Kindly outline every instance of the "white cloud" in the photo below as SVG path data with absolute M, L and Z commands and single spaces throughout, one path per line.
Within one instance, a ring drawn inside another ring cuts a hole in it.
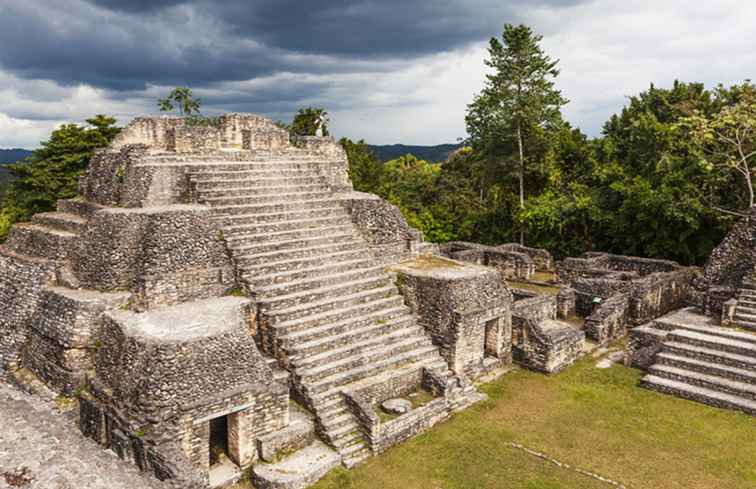
M 625 97 L 646 89 L 652 83 L 668 87 L 674 79 L 705 82 L 708 86 L 739 83 L 756 72 L 756 60 L 751 51 L 756 42 L 756 31 L 751 27 L 756 16 L 756 2 L 725 0 L 704 3 L 679 0 L 647 0 L 631 1 L 597 0 L 555 10 L 545 5 L 519 10 L 519 19 L 545 35 L 543 45 L 548 54 L 561 60 L 558 84 L 571 103 L 564 109 L 567 119 L 593 136 L 599 133 L 602 123 L 625 104 Z M 483 85 L 486 39 L 479 43 L 468 48 L 412 60 L 352 60 L 345 62 L 333 57 L 283 53 L 299 64 L 305 57 L 314 67 L 311 73 L 279 73 L 245 81 L 217 83 L 195 90 L 206 102 L 207 113 L 236 110 L 251 110 L 277 118 L 289 117 L 297 106 L 322 105 L 330 109 L 333 133 L 375 143 L 435 144 L 454 141 L 464 135 L 464 117 L 466 106 Z M 145 91 L 115 92 L 84 85 L 62 86 L 48 80 L 25 80 L 0 71 L 0 147 L 34 147 L 61 121 L 79 122 L 97 113 L 113 114 L 123 123 L 134 116 L 155 112 L 155 102 L 169 87 L 149 86 Z M 213 43 L 222 41 L 222 26 L 215 25 L 209 30 Z M 112 35 L 126 35 L 117 30 Z

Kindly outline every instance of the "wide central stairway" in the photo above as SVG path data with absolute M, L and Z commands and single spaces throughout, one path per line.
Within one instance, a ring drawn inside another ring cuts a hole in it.
M 213 207 L 242 279 L 258 303 L 265 350 L 291 372 L 293 387 L 300 400 L 315 413 L 318 430 L 323 439 L 341 453 L 345 466 L 351 467 L 369 456 L 367 444 L 359 430 L 356 418 L 348 409 L 340 391 L 397 377 L 425 367 L 437 369 L 449 378 L 453 375 L 426 333 L 404 302 L 385 267 L 378 265 L 367 242 L 361 237 L 339 195 L 332 193 L 318 169 L 327 162 L 270 156 L 259 160 L 231 161 L 203 159 L 190 174 L 196 200 Z
M 647 388 L 720 407 L 739 410 L 756 416 L 756 335 L 728 328 L 719 327 L 715 320 L 699 314 L 693 308 L 677 311 L 640 327 L 645 334 L 654 335 L 662 342 L 662 349 L 655 357 L 655 361 L 640 384 Z

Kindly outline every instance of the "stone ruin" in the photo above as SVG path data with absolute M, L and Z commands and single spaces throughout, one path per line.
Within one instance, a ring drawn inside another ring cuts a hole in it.
M 752 221 L 740 225 L 713 256 L 703 274 L 672 262 L 593 253 L 555 263 L 547 252 L 514 244 L 493 246 L 456 242 L 439 246 L 424 242 L 420 233 L 408 225 L 397 208 L 374 195 L 352 191 L 345 152 L 329 137 L 294 138 L 267 119 L 247 114 L 228 114 L 207 125 L 171 117 L 134 119 L 107 148 L 97 152 L 80 183 L 80 198 L 58 202 L 58 211 L 35 215 L 31 222 L 14 226 L 0 253 L 0 372 L 19 387 L 37 393 L 78 398 L 80 432 L 172 487 L 189 489 L 230 484 L 247 469 L 257 488 L 305 488 L 336 465 L 353 466 L 421 432 L 482 398 L 472 382 L 496 374 L 513 362 L 547 374 L 562 371 L 590 349 L 603 346 L 630 333 L 628 362 L 649 370 L 644 386 L 748 412 L 748 405 L 732 401 L 733 391 L 753 399 L 756 374 L 755 337 L 710 323 L 690 325 L 690 303 L 735 322 L 756 316 Z M 737 388 L 713 381 L 712 376 L 738 379 Z M 552 281 L 545 283 L 538 277 L 555 269 Z

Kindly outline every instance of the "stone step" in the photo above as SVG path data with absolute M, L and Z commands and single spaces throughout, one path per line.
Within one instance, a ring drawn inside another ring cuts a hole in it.
M 226 179 L 222 177 L 202 179 L 198 180 L 192 179 L 196 191 L 200 193 L 205 193 L 215 191 L 219 192 L 246 191 L 278 188 L 295 190 L 307 188 L 328 190 L 330 188 L 326 184 L 308 177 L 300 176 L 286 177 L 240 178 Z
M 346 261 L 353 261 L 370 256 L 362 244 L 360 247 L 329 253 L 322 253 L 312 256 L 297 258 L 289 258 L 277 261 L 272 261 L 265 263 L 260 263 L 259 257 L 252 257 L 236 256 L 235 260 L 240 270 L 242 276 L 266 275 L 278 272 L 289 272 L 331 264 L 334 265 Z
M 326 431 L 326 435 L 329 439 L 333 440 L 337 440 L 345 438 L 355 432 L 359 433 L 359 424 L 355 417 L 353 415 L 350 420 L 339 425 Z
M 368 270 L 374 267 L 372 258 L 363 257 L 355 260 L 335 262 L 308 268 L 304 268 L 286 272 L 275 272 L 265 275 L 261 275 L 254 273 L 242 273 L 242 278 L 250 284 L 250 289 L 254 291 L 258 290 L 262 288 L 288 284 L 315 278 L 323 277 L 346 272 L 353 270 Z
M 325 209 L 340 209 L 339 201 L 330 197 L 325 198 L 306 200 L 293 200 L 269 203 L 249 203 L 237 202 L 241 199 L 233 198 L 210 202 L 215 212 L 227 215 L 264 215 Z
M 296 204 L 322 200 L 334 201 L 331 197 L 331 193 L 326 191 L 289 193 L 280 192 L 272 194 L 272 190 L 266 188 L 265 193 L 255 192 L 251 192 L 246 195 L 231 195 L 209 196 L 205 193 L 200 193 L 197 202 L 215 207 L 246 205 L 260 206 L 264 205 L 271 206 L 281 206 L 286 205 L 291 206 Z
M 320 226 L 300 228 L 272 233 L 255 234 L 254 232 L 238 232 L 226 235 L 225 238 L 231 247 L 240 247 L 255 244 L 261 245 L 269 243 L 283 243 L 297 240 L 314 239 L 318 239 L 322 237 L 341 235 L 358 235 L 351 223 L 346 225 L 328 226 Z
M 326 207 L 311 209 L 305 209 L 291 210 L 267 213 L 244 213 L 245 206 L 236 209 L 239 213 L 230 212 L 226 209 L 215 208 L 216 215 L 210 219 L 220 221 L 222 227 L 237 227 L 245 225 L 254 225 L 255 232 L 260 233 L 271 231 L 278 231 L 289 230 L 296 226 L 286 226 L 292 221 L 297 221 L 327 218 L 338 218 L 328 222 L 328 224 L 339 224 L 343 225 L 351 222 L 350 218 L 346 209 L 340 206 Z
M 736 326 L 737 326 L 743 329 L 750 330 L 756 332 L 756 322 L 745 321 L 741 320 L 736 320 L 735 322 Z
M 310 487 L 327 473 L 341 463 L 341 455 L 318 440 L 311 445 L 295 452 L 276 463 L 271 464 L 263 463 L 256 463 L 249 471 L 251 482 L 255 487 L 277 489 L 288 488 L 292 489 Z
M 324 379 L 330 378 L 346 372 L 384 360 L 398 357 L 406 353 L 419 350 L 427 347 L 435 349 L 428 337 L 417 335 L 412 335 L 397 341 L 392 341 L 386 335 L 383 342 L 367 347 L 358 353 L 336 360 L 331 359 L 326 363 L 306 368 L 296 368 L 296 374 L 302 383 L 317 383 Z
M 756 315 L 745 313 L 737 310 L 734 319 L 735 323 L 750 324 L 756 324 Z
M 225 219 L 223 226 L 223 231 L 226 238 L 230 237 L 246 235 L 254 235 L 259 236 L 267 234 L 273 235 L 318 228 L 331 227 L 340 227 L 353 226 L 351 219 L 346 212 L 340 213 L 328 214 L 318 217 L 306 217 L 299 219 L 289 219 L 282 221 L 268 223 L 246 222 L 233 222 L 245 219 Z
M 186 158 L 178 159 L 145 157 L 139 165 L 150 166 L 157 164 L 164 166 L 184 166 L 189 168 L 188 173 L 193 176 L 201 176 L 207 173 L 211 173 L 231 171 L 247 171 L 259 169 L 287 169 L 310 170 L 319 170 L 324 166 L 342 163 L 337 160 L 318 158 L 282 158 L 271 155 L 262 157 L 244 158 L 232 154 L 230 158 L 215 158 L 211 159 L 206 156 L 199 156 L 193 160 Z
M 32 224 L 52 229 L 76 234 L 80 234 L 83 230 L 88 220 L 75 214 L 59 212 L 36 213 L 32 218 Z
M 349 410 L 344 410 L 335 415 L 327 416 L 321 416 L 321 423 L 324 429 L 327 433 L 342 427 L 350 425 L 355 421 L 355 417 Z
M 282 339 L 288 343 L 288 348 L 295 348 L 301 345 L 304 349 L 308 346 L 304 344 L 314 339 L 330 337 L 350 330 L 358 331 L 360 327 L 382 320 L 388 321 L 399 316 L 408 314 L 410 310 L 404 303 L 402 296 L 397 294 L 389 297 L 381 295 L 371 301 L 361 302 L 351 306 L 326 311 L 303 318 L 297 318 L 287 321 L 276 321 L 272 323 Z
M 195 188 L 197 194 L 205 198 L 230 197 L 234 196 L 245 197 L 252 197 L 313 194 L 313 193 L 328 194 L 332 192 L 326 184 L 313 183 L 297 184 L 292 185 L 282 184 L 271 184 L 268 182 L 262 182 L 266 184 L 226 187 L 216 187 L 197 184 Z M 233 180 L 236 185 L 245 181 Z M 247 182 L 251 184 L 257 182 Z
M 675 329 L 669 331 L 682 330 L 722 338 L 729 339 L 741 342 L 750 343 L 756 345 L 756 334 L 752 334 L 734 330 L 730 328 L 714 327 L 702 326 L 690 324 L 683 325 L 676 325 Z
M 756 386 L 751 384 L 721 377 L 714 375 L 662 364 L 654 364 L 649 369 L 649 373 L 658 376 L 713 390 L 730 394 L 749 399 L 756 400 Z
M 346 232 L 323 234 L 319 233 L 293 239 L 272 240 L 261 243 L 257 242 L 245 242 L 238 239 L 228 239 L 227 241 L 230 248 L 236 253 L 248 253 L 252 254 L 261 253 L 268 253 L 277 251 L 290 250 L 328 244 L 359 240 L 360 236 L 356 232 L 350 230 Z
M 357 280 L 335 284 L 330 284 L 319 288 L 262 298 L 256 298 L 258 303 L 259 310 L 265 312 L 272 310 L 288 309 L 293 307 L 315 303 L 360 292 L 373 290 L 385 287 L 393 283 L 387 274 L 375 277 L 369 277 Z
M 382 277 L 386 275 L 385 268 L 378 266 L 358 268 L 337 272 L 333 274 L 317 275 L 283 283 L 253 288 L 256 297 L 261 299 L 321 288 L 362 279 Z
M 305 387 L 310 395 L 325 393 L 332 389 L 346 386 L 385 371 L 389 370 L 393 370 L 403 366 L 417 362 L 424 358 L 431 357 L 438 357 L 438 352 L 437 347 L 430 345 L 421 347 L 378 361 L 356 367 L 318 380 L 318 381 L 306 384 Z
M 343 457 L 348 457 L 359 452 L 369 451 L 366 444 L 363 439 L 357 439 L 356 442 L 346 446 L 340 449 L 339 452 Z
M 735 367 L 711 361 L 706 361 L 679 355 L 663 352 L 661 352 L 656 355 L 655 359 L 657 363 L 717 376 L 748 383 L 756 385 L 756 371 Z
M 751 370 L 756 372 L 756 361 L 754 358 L 714 349 L 690 344 L 668 341 L 663 344 L 662 350 L 663 352 L 700 360 L 708 361 L 724 365 Z
M 65 199 L 63 200 L 58 200 L 56 206 L 58 212 L 75 215 L 87 219 L 91 218 L 94 213 L 104 208 L 104 206 L 79 199 Z
M 77 238 L 76 234 L 30 223 L 21 223 L 13 226 L 4 245 L 13 252 L 29 256 L 54 260 L 65 260 L 68 256 L 69 251 Z
M 736 310 L 736 314 L 739 314 L 744 315 L 742 314 L 756 315 L 756 303 L 752 304 L 749 304 L 745 305 L 739 301 Z
M 334 448 L 340 452 L 356 445 L 365 447 L 365 442 L 362 434 L 359 430 L 353 429 L 352 430 L 342 434 L 338 437 L 330 438 L 330 443 Z
M 741 295 L 738 299 L 738 307 L 742 307 L 744 305 L 748 306 L 750 308 L 756 308 L 756 299 L 749 298 L 742 296 Z
M 403 315 L 398 318 L 386 321 L 367 323 L 360 330 L 348 329 L 339 335 L 322 337 L 307 343 L 288 349 L 294 354 L 290 359 L 292 364 L 297 368 L 305 368 L 321 365 L 352 356 L 358 355 L 363 351 L 379 345 L 384 345 L 394 343 L 410 337 L 424 337 L 424 330 L 418 326 L 411 315 Z M 316 346 L 321 348 L 315 350 Z
M 347 456 L 343 457 L 342 463 L 346 469 L 351 469 L 359 465 L 369 458 L 371 454 L 370 450 L 364 445 L 360 450 L 353 453 Z
M 448 366 L 445 360 L 437 353 L 436 353 L 406 364 L 397 366 L 389 364 L 387 367 L 380 369 L 365 378 L 341 385 L 336 386 L 321 392 L 314 393 L 309 396 L 309 402 L 317 412 L 322 412 L 326 410 L 332 409 L 344 402 L 341 392 L 345 389 L 354 389 L 366 387 L 378 383 L 390 381 L 392 378 L 399 377 L 410 374 L 415 371 L 425 368 L 436 369 L 443 371 L 448 371 Z
M 229 180 L 253 180 L 259 178 L 274 178 L 307 177 L 312 182 L 322 182 L 323 174 L 314 166 L 307 168 L 264 166 L 252 163 L 237 163 L 235 164 L 223 164 L 210 166 L 204 165 L 191 168 L 191 181 L 196 182 L 204 181 L 210 179 L 214 180 L 218 179 Z M 148 166 L 140 164 L 139 167 Z
M 320 242 L 311 246 L 290 247 L 265 251 L 260 251 L 253 247 L 231 249 L 232 254 L 239 264 L 247 264 L 254 265 L 259 263 L 274 262 L 279 262 L 304 258 L 312 258 L 323 255 L 352 250 L 362 250 L 367 248 L 367 244 L 361 239 L 353 237 L 348 240 L 337 240 L 333 242 Z
M 708 348 L 720 351 L 724 351 L 750 357 L 756 360 L 756 344 L 749 342 L 686 330 L 678 330 L 671 331 L 667 337 L 669 341 L 685 343 Z
M 305 318 L 310 315 L 322 313 L 328 311 L 333 311 L 371 302 L 381 298 L 390 298 L 393 296 L 400 296 L 395 286 L 391 285 L 386 287 L 376 288 L 338 297 L 332 297 L 319 301 L 300 305 L 284 309 L 273 310 L 266 312 L 266 316 L 273 318 L 272 324 L 275 326 L 278 321 L 288 321 Z
M 643 387 L 690 400 L 704 403 L 718 407 L 739 410 L 752 415 L 756 415 L 756 401 L 698 386 L 692 385 L 686 383 L 649 374 L 642 379 L 641 384 Z

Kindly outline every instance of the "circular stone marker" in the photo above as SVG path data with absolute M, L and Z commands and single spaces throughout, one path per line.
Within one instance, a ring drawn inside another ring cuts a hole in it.
M 398 398 L 385 401 L 381 404 L 382 409 L 388 413 L 393 414 L 404 414 L 408 412 L 412 409 L 412 404 L 409 400 Z

